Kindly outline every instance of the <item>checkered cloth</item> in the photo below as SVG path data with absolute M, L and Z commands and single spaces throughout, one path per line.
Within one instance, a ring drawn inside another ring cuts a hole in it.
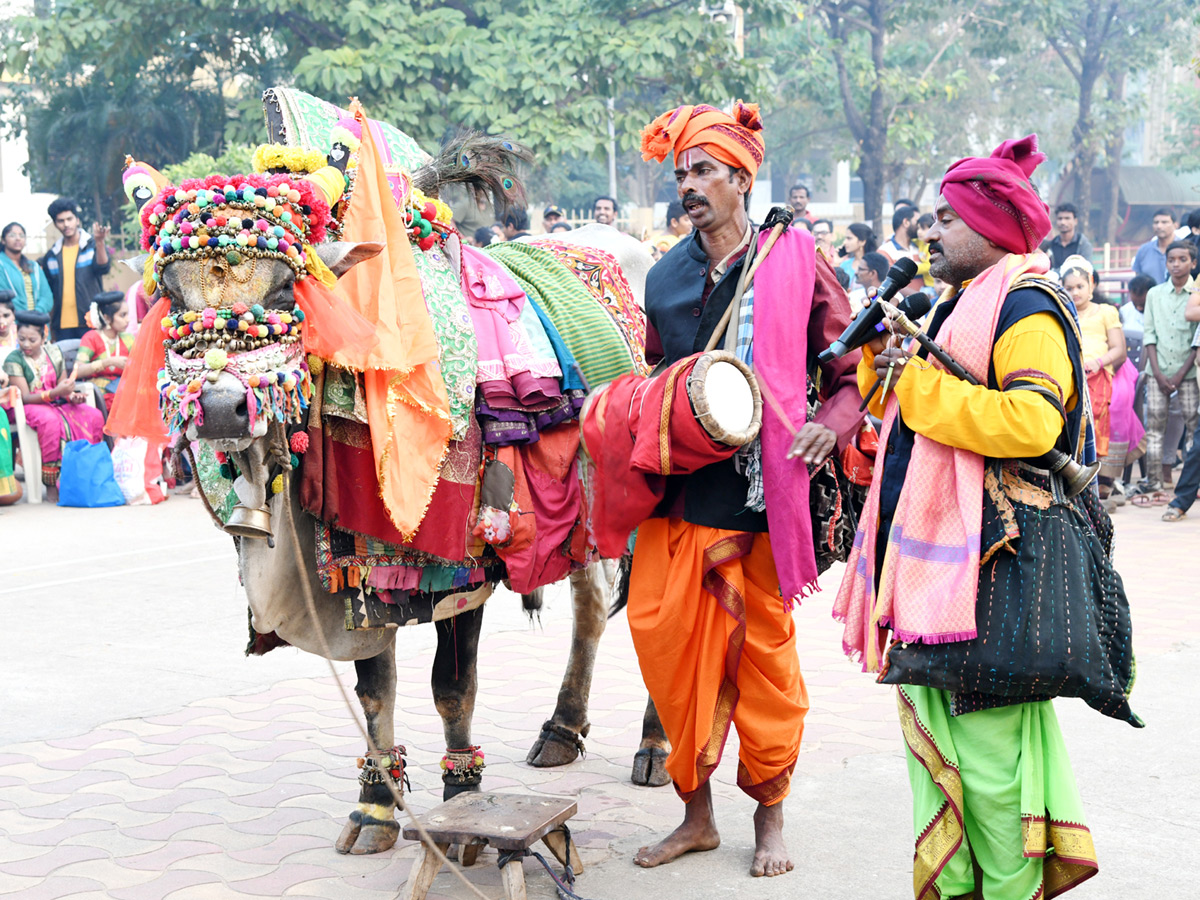
M 745 508 L 751 510 L 760 512 L 765 511 L 765 491 L 763 477 L 761 442 L 757 436 L 753 441 L 741 448 L 735 458 L 735 465 L 746 477 L 749 483 Z M 753 318 L 754 292 L 752 284 L 744 293 L 739 313 L 735 347 L 734 351 L 737 358 L 748 366 L 753 367 Z

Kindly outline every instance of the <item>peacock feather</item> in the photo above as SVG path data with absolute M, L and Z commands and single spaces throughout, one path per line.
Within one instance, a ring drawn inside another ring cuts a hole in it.
M 525 193 L 517 168 L 519 163 L 532 163 L 532 153 L 525 147 L 503 138 L 490 136 L 477 131 L 464 131 L 444 145 L 438 155 L 413 173 L 413 185 L 430 197 L 437 197 L 442 187 L 451 184 L 463 184 L 474 199 L 491 199 L 497 211 L 525 204 Z

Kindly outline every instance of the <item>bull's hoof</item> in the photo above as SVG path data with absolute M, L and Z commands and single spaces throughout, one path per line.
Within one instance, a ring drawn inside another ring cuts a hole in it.
M 587 734 L 588 726 L 584 728 L 581 734 L 548 720 L 543 726 L 541 733 L 527 756 L 527 763 L 534 767 L 545 768 L 561 766 L 571 763 L 586 752 L 582 737 Z
M 479 851 L 482 845 L 478 844 L 470 844 L 466 845 L 452 844 L 448 849 L 446 853 L 447 859 L 453 861 L 461 861 L 462 867 L 469 867 L 474 865 L 477 859 Z
M 444 783 L 443 792 L 443 803 L 462 793 L 469 792 L 478 792 L 482 789 L 479 782 L 471 784 Z
M 653 787 L 663 786 L 670 783 L 671 779 L 665 768 L 668 752 L 658 747 L 641 748 L 636 752 L 633 764 L 631 779 L 634 784 Z
M 350 815 L 335 845 L 337 852 L 344 854 L 362 855 L 378 853 L 391 849 L 395 844 L 399 836 L 399 824 L 395 821 L 378 819 L 355 810 Z

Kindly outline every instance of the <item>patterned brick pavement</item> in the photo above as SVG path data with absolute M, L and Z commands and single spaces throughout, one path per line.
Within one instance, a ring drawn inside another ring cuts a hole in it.
M 259 689 L 227 688 L 156 713 L 155 684 L 128 679 L 121 645 L 90 646 L 82 639 L 72 651 L 79 663 L 47 665 L 36 677 L 42 697 L 9 698 L 35 712 L 82 678 L 81 689 L 102 691 L 129 712 L 73 733 L 68 722 L 42 726 L 42 740 L 9 718 L 0 728 L 0 894 L 36 900 L 64 897 L 139 900 L 281 896 L 349 899 L 393 897 L 407 876 L 416 848 L 409 842 L 376 857 L 339 856 L 331 847 L 357 795 L 353 760 L 363 749 L 331 676 L 286 677 L 292 666 L 322 671 L 290 650 L 277 670 L 271 660 L 236 660 L 228 647 L 207 648 L 222 670 L 206 677 L 258 681 Z M 627 781 L 646 699 L 623 616 L 611 622 L 595 676 L 587 758 L 561 770 L 535 770 L 522 760 L 554 702 L 567 654 L 569 604 L 561 591 L 552 597 L 540 627 L 527 625 L 515 611 L 516 598 L 502 593 L 489 603 L 481 663 L 475 737 L 488 753 L 485 787 L 577 797 L 580 812 L 572 824 L 594 878 L 579 882 L 585 896 L 629 898 L 638 877 L 659 896 L 791 896 L 800 886 L 738 880 L 679 893 L 686 863 L 643 874 L 621 860 L 638 844 L 674 826 L 681 808 L 670 789 L 638 789 Z M 855 670 L 840 654 L 840 627 L 827 616 L 837 573 L 830 572 L 821 593 L 799 611 L 801 658 L 813 705 L 806 726 L 795 803 L 813 804 L 813 823 L 839 817 L 841 806 L 826 807 L 820 788 L 854 773 L 876 814 L 905 822 L 907 801 L 892 694 Z M 1118 562 L 1131 594 L 1139 654 L 1146 659 L 1194 645 L 1200 618 L 1195 574 L 1185 553 L 1200 546 L 1200 520 L 1160 524 L 1158 511 L 1124 509 L 1118 515 Z M 441 800 L 437 766 L 444 744 L 428 686 L 432 642 L 427 635 L 401 636 L 397 736 L 409 747 L 414 809 L 424 811 Z M 122 569 L 157 565 L 138 540 L 159 534 L 158 510 L 126 511 L 134 551 L 119 559 L 93 561 L 89 583 L 120 583 Z M 911 836 L 891 827 L 880 841 L 882 896 L 904 896 Z M 229 551 L 188 501 L 172 500 L 167 537 L 186 536 L 228 564 Z M 28 594 L 55 580 L 33 566 L 17 590 L 0 591 L 6 614 L 23 613 Z M 38 510 L 21 507 L 0 519 L 6 531 L 24 514 L 78 526 L 83 512 L 93 525 L 105 511 Z M 750 809 L 733 786 L 733 742 L 715 780 L 719 808 Z M 485 852 L 467 876 L 491 898 L 502 895 L 494 856 Z M 109 617 L 145 602 L 139 575 L 110 602 L 92 610 Z M 837 842 L 795 825 L 788 836 L 827 863 Z M 240 614 L 225 579 L 208 598 L 226 619 Z M 554 897 L 548 877 L 527 863 L 530 897 Z M 463 887 L 443 872 L 430 897 L 463 897 Z M 183 651 L 184 667 L 206 651 L 202 646 Z M 155 665 L 172 668 L 168 646 Z M 889 793 L 870 795 L 877 776 Z M 160 585 L 169 569 L 146 572 Z M 726 844 L 745 850 L 743 833 Z M 859 896 L 849 889 L 821 896 Z

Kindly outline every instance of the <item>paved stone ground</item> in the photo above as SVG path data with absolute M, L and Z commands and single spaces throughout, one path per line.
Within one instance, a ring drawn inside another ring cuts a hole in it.
M 197 502 L 175 497 L 163 507 L 91 511 L 21 506 L 0 511 L 3 688 L 0 692 L 0 895 L 27 898 L 230 898 L 268 896 L 356 899 L 393 897 L 406 878 L 417 848 L 409 842 L 375 858 L 339 856 L 331 846 L 356 798 L 354 761 L 362 745 L 325 661 L 290 650 L 244 659 L 245 615 L 229 542 L 210 527 Z M 752 850 L 751 801 L 733 787 L 736 736 L 714 781 L 723 847 L 649 872 L 631 866 L 632 852 L 677 824 L 682 807 L 670 789 L 637 789 L 627 779 L 646 699 L 623 615 L 611 623 L 596 670 L 587 758 L 561 770 L 534 770 L 523 758 L 554 701 L 568 651 L 569 603 L 564 590 L 553 591 L 539 626 L 527 623 L 515 597 L 502 592 L 487 604 L 475 738 L 488 754 L 486 788 L 577 797 L 580 814 L 572 821 L 587 866 L 578 889 L 593 900 L 911 896 L 911 813 L 893 696 L 840 656 L 839 627 L 827 615 L 838 572 L 829 572 L 820 594 L 800 609 L 800 652 L 813 705 L 788 811 L 787 833 L 798 871 L 781 879 L 751 880 L 746 874 Z M 1125 508 L 1118 513 L 1118 563 L 1130 589 L 1140 667 L 1134 705 L 1149 723 L 1142 731 L 1102 718 L 1076 700 L 1058 703 L 1101 861 L 1102 873 L 1072 894 L 1081 898 L 1190 896 L 1193 885 L 1185 867 L 1200 839 L 1192 811 L 1199 784 L 1191 752 L 1200 737 L 1194 716 L 1200 608 L 1193 557 L 1200 545 L 1200 521 L 1160 524 L 1157 511 Z M 424 811 L 441 800 L 437 764 L 444 746 L 428 683 L 434 632 L 426 627 L 400 636 L 398 733 L 410 752 L 413 810 Z M 489 897 L 502 896 L 494 854 L 485 852 L 466 876 Z M 549 877 L 527 861 L 530 897 L 553 898 Z M 430 897 L 466 898 L 464 886 L 443 872 Z M 351 686 L 353 667 L 338 665 L 338 677 Z

